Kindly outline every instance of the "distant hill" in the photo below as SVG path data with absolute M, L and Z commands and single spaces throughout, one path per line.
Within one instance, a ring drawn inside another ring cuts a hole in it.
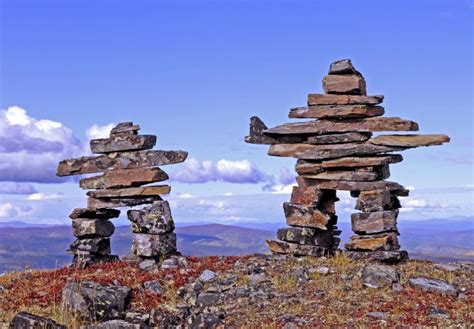
M 71 256 L 65 253 L 69 245 L 74 239 L 69 226 L 28 227 L 30 225 L 20 222 L 3 223 L 0 227 L 0 273 L 10 270 L 23 270 L 27 268 L 53 268 L 70 264 Z M 400 220 L 399 227 L 401 233 L 400 242 L 404 249 L 409 251 L 411 257 L 441 261 L 461 260 L 474 261 L 474 220 L 470 218 L 456 219 L 438 219 L 422 221 Z M 254 223 L 250 224 L 242 224 L 250 227 L 210 224 L 178 226 L 176 230 L 178 238 L 178 248 L 185 255 L 203 256 L 210 255 L 241 255 L 253 253 L 264 253 L 268 251 L 265 240 L 271 238 L 275 238 L 275 232 L 280 227 L 285 227 L 284 223 Z M 128 226 L 116 227 L 116 232 L 112 238 L 112 245 L 113 253 L 122 256 L 130 252 L 131 234 Z M 337 225 L 343 230 L 341 248 L 351 234 L 350 224 L 343 222 Z

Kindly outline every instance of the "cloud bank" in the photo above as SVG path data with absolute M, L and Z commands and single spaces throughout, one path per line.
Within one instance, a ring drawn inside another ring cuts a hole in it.
M 0 194 L 31 194 L 36 193 L 36 190 L 33 185 L 27 183 L 7 182 L 0 182 Z

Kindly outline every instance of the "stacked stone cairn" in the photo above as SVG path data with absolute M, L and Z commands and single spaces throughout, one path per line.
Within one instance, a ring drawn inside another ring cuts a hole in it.
M 70 245 L 69 252 L 74 255 L 73 267 L 84 268 L 95 263 L 119 260 L 117 256 L 111 255 L 110 238 L 114 231 L 114 226 L 110 220 L 119 216 L 121 212 L 117 208 L 149 205 L 139 210 L 129 210 L 127 214 L 132 226 L 133 237 L 131 254 L 126 258 L 136 263 L 157 264 L 170 255 L 177 254 L 176 239 L 173 220 L 168 202 L 163 200 L 160 195 L 170 193 L 170 185 L 146 185 L 167 180 L 168 176 L 159 166 L 183 162 L 187 157 L 187 151 L 172 151 L 150 150 L 156 145 L 156 135 L 137 135 L 141 127 L 130 122 L 125 122 L 119 124 L 111 130 L 110 137 L 106 139 L 95 139 L 90 141 L 91 151 L 99 156 L 88 156 L 60 161 L 57 171 L 57 176 L 65 176 L 96 173 L 101 172 L 101 175 L 81 179 L 79 183 L 82 189 L 93 190 L 88 192 L 87 208 L 74 209 L 70 216 L 72 220 L 73 234 L 78 239 Z
M 280 125 L 269 130 L 258 117 L 251 117 L 250 134 L 244 141 L 255 144 L 270 144 L 268 155 L 296 158 L 297 185 L 293 190 L 290 201 L 283 204 L 288 227 L 279 230 L 277 234 L 278 240 L 267 241 L 271 251 L 280 254 L 319 256 L 336 254 L 339 242 L 335 206 L 337 190 L 350 191 L 350 195 L 357 198 L 356 209 L 360 211 L 351 215 L 353 235 L 345 246 L 347 254 L 352 257 L 387 262 L 398 262 L 408 258 L 407 252 L 401 250 L 398 242 L 397 217 L 401 206 L 398 197 L 407 197 L 409 191 L 396 182 L 385 181 L 390 176 L 389 165 L 403 161 L 402 155 L 391 153 L 422 146 L 438 145 L 450 141 L 447 135 L 390 134 L 374 136 L 372 132 L 391 131 L 418 131 L 418 123 L 396 117 L 384 117 L 384 107 L 380 106 L 385 96 L 367 96 L 365 79 L 354 67 L 349 59 L 332 62 L 328 74 L 322 80 L 324 94 L 308 94 L 308 107 L 293 108 L 289 113 L 289 118 L 314 120 Z

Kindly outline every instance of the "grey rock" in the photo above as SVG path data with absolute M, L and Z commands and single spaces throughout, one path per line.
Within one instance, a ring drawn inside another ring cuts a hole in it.
M 145 329 L 150 328 L 146 325 L 137 323 L 132 323 L 128 321 L 122 320 L 111 320 L 93 325 L 89 325 L 84 328 L 89 329 L 139 329 Z
M 82 282 L 72 282 L 67 284 L 62 291 L 61 302 L 61 307 L 65 312 L 66 318 L 78 318 L 86 322 L 103 321 L 117 319 L 123 319 L 131 298 L 131 288 L 123 286 L 105 286 L 88 281 Z
M 134 311 L 130 311 L 126 312 L 125 320 L 131 323 L 134 323 L 143 325 L 147 325 L 149 322 L 150 318 L 150 314 L 143 313 Z
M 167 313 L 166 313 L 159 309 L 153 309 L 150 314 L 150 326 L 153 328 L 161 328 L 165 329 L 172 328 L 176 328 L 176 327 L 179 323 L 180 318 L 177 316 Z M 185 316 L 189 315 L 188 314 L 187 312 Z
M 134 233 L 132 243 L 132 250 L 136 255 L 144 257 L 161 257 L 176 252 L 176 237 L 175 233 L 168 233 L 159 235 L 155 235 L 138 233 Z
M 460 265 L 456 264 L 450 264 L 440 263 L 436 263 L 438 264 L 434 264 L 434 268 L 445 271 L 450 272 L 460 271 L 462 269 Z
M 355 68 L 352 63 L 350 59 L 343 59 L 334 62 L 330 64 L 330 66 L 328 74 L 331 75 L 335 75 L 354 74 L 360 74 Z
M 127 213 L 128 218 L 132 223 L 132 232 L 137 233 L 160 234 L 168 233 L 173 231 L 175 227 L 168 201 L 155 201 L 152 205 L 139 210 L 129 210 Z
M 199 276 L 198 280 L 202 282 L 208 282 L 212 280 L 216 277 L 216 273 L 207 269 L 202 272 L 203 273 Z
M 72 220 L 73 235 L 80 238 L 87 237 L 96 236 L 103 237 L 110 237 L 114 232 L 115 228 L 112 222 L 108 220 L 102 219 L 92 219 L 79 218 Z
M 189 264 L 186 258 L 182 256 L 172 255 L 171 256 L 164 260 L 161 265 L 161 269 L 168 269 L 181 267 L 183 268 L 187 268 Z
M 69 216 L 72 219 L 82 218 L 95 219 L 108 219 L 117 218 L 120 214 L 120 210 L 113 209 L 107 208 L 98 209 L 84 208 L 75 208 Z
M 158 280 L 150 280 L 152 281 L 147 281 L 143 283 L 145 290 L 158 294 L 162 294 L 163 290 L 163 288 Z
M 158 260 L 153 258 L 144 258 L 146 259 L 141 259 L 138 263 L 138 267 L 142 270 L 146 271 L 150 271 L 157 270 L 158 268 Z
M 203 292 L 198 295 L 196 303 L 199 306 L 204 307 L 208 307 L 212 306 L 217 303 L 219 299 L 219 294 L 217 293 Z
M 384 312 L 370 312 L 366 315 L 372 318 L 379 319 L 384 319 L 386 316 Z
M 10 328 L 15 329 L 66 329 L 66 326 L 59 324 L 52 320 L 45 317 L 40 316 L 25 312 L 18 312 L 12 320 L 10 324 Z
M 79 269 L 84 269 L 92 265 L 94 265 L 102 263 L 106 263 L 115 262 L 119 261 L 119 257 L 115 255 L 99 255 L 88 254 L 84 254 L 80 255 L 74 255 L 71 267 Z
M 410 286 L 421 290 L 427 292 L 431 292 L 440 294 L 444 295 L 457 297 L 459 291 L 455 287 L 444 281 L 420 277 L 416 278 L 410 278 L 408 282 Z
M 445 311 L 441 309 L 433 307 L 430 307 L 427 312 L 429 317 L 436 318 L 447 319 L 449 318 L 449 314 Z
M 103 154 L 115 152 L 132 151 L 144 150 L 153 148 L 156 143 L 156 136 L 152 135 L 123 135 L 121 136 L 115 136 L 111 138 L 101 139 L 93 139 L 90 141 L 90 145 L 92 153 L 99 154 Z
M 374 288 L 391 287 L 395 283 L 399 283 L 400 274 L 397 270 L 392 267 L 381 265 L 373 264 L 369 264 L 364 267 L 362 274 L 362 279 L 364 287 Z
M 97 238 L 93 238 L 77 239 L 70 245 L 69 252 L 73 254 L 80 255 L 87 255 L 91 254 L 100 255 L 109 255 L 111 251 L 110 246 L 110 242 L 109 238 L 104 238 L 101 237 Z

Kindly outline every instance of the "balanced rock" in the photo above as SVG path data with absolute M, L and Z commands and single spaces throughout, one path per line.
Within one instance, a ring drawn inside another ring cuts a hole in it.
M 169 178 L 165 172 L 156 166 L 155 168 L 120 169 L 110 171 L 106 171 L 103 175 L 86 178 L 80 180 L 80 187 L 84 189 L 103 189 L 118 188 L 137 187 L 146 184 L 163 181 Z
M 402 147 L 416 147 L 423 146 L 440 145 L 450 141 L 450 139 L 447 135 L 439 134 L 433 134 L 429 135 L 381 135 L 371 139 L 370 143 L 377 145 L 393 146 Z
M 120 210 L 113 209 L 107 208 L 98 209 L 84 208 L 75 208 L 69 216 L 71 219 L 84 218 L 104 219 L 108 219 L 117 218 L 120 214 Z
M 74 254 L 80 255 L 81 253 L 86 255 L 91 254 L 106 255 L 110 254 L 111 249 L 110 248 L 110 242 L 109 238 L 95 237 L 93 238 L 87 238 L 75 240 L 70 246 L 69 251 Z
M 362 235 L 352 236 L 349 241 L 346 245 L 346 249 L 350 250 L 371 251 L 383 250 L 387 251 L 394 250 L 398 250 L 399 248 L 397 233 L 384 233 L 382 234 L 366 235 Z
M 101 219 L 95 219 L 77 218 L 72 221 L 73 231 L 74 236 L 79 237 L 99 236 L 102 237 L 110 237 L 114 232 L 115 228 L 113 224 L 109 220 Z
M 384 96 L 382 95 L 369 96 L 347 95 L 323 94 L 309 94 L 307 101 L 308 106 L 325 105 L 375 105 L 379 104 L 383 102 Z
M 116 198 L 139 197 L 146 197 L 159 195 L 164 194 L 168 194 L 171 190 L 170 186 L 166 185 L 155 185 L 157 186 L 136 187 L 132 188 L 112 189 L 108 189 L 92 191 L 88 192 L 87 195 L 92 198 Z
M 385 113 L 383 106 L 357 105 L 318 105 L 316 106 L 303 107 L 295 108 L 291 109 L 289 113 L 289 118 L 313 118 L 317 119 L 324 118 L 359 118 L 380 116 Z
M 156 136 L 152 135 L 132 135 L 128 136 L 117 136 L 112 138 L 102 139 L 94 139 L 90 141 L 90 144 L 92 153 L 101 154 L 116 152 L 129 151 L 150 149 L 153 148 L 156 143 Z
M 306 143 L 311 144 L 336 144 L 343 143 L 358 142 L 362 142 L 366 141 L 371 137 L 371 133 L 363 133 L 351 132 L 349 133 L 333 134 L 329 134 L 313 136 L 308 137 Z
M 168 201 L 156 201 L 152 205 L 139 210 L 129 210 L 127 213 L 128 218 L 132 223 L 132 232 L 135 233 L 162 234 L 172 232 L 175 227 Z
M 135 255 L 143 257 L 162 257 L 176 252 L 176 235 L 173 233 L 168 233 L 156 235 L 154 234 L 150 234 L 134 233 L 132 241 L 132 250 Z
M 327 230 L 327 225 L 331 219 L 331 216 L 311 207 L 285 202 L 283 206 L 288 225 L 293 226 L 298 226 L 314 228 L 318 228 L 323 230 Z
M 162 199 L 159 194 L 152 196 L 132 197 L 124 198 L 126 197 L 114 198 L 104 198 L 102 199 L 90 197 L 87 198 L 87 206 L 92 209 L 97 209 L 117 207 L 132 207 L 145 204 L 149 204 L 157 201 L 161 201 Z
M 271 252 L 278 254 L 292 254 L 296 256 L 313 256 L 318 257 L 327 256 L 331 251 L 327 249 L 320 246 L 310 245 L 303 245 L 295 243 L 291 243 L 283 241 L 275 240 L 266 240 Z
M 366 88 L 366 83 L 364 79 L 361 75 L 354 75 L 326 75 L 323 79 L 323 88 L 326 94 L 330 94 L 363 95 L 367 95 Z

